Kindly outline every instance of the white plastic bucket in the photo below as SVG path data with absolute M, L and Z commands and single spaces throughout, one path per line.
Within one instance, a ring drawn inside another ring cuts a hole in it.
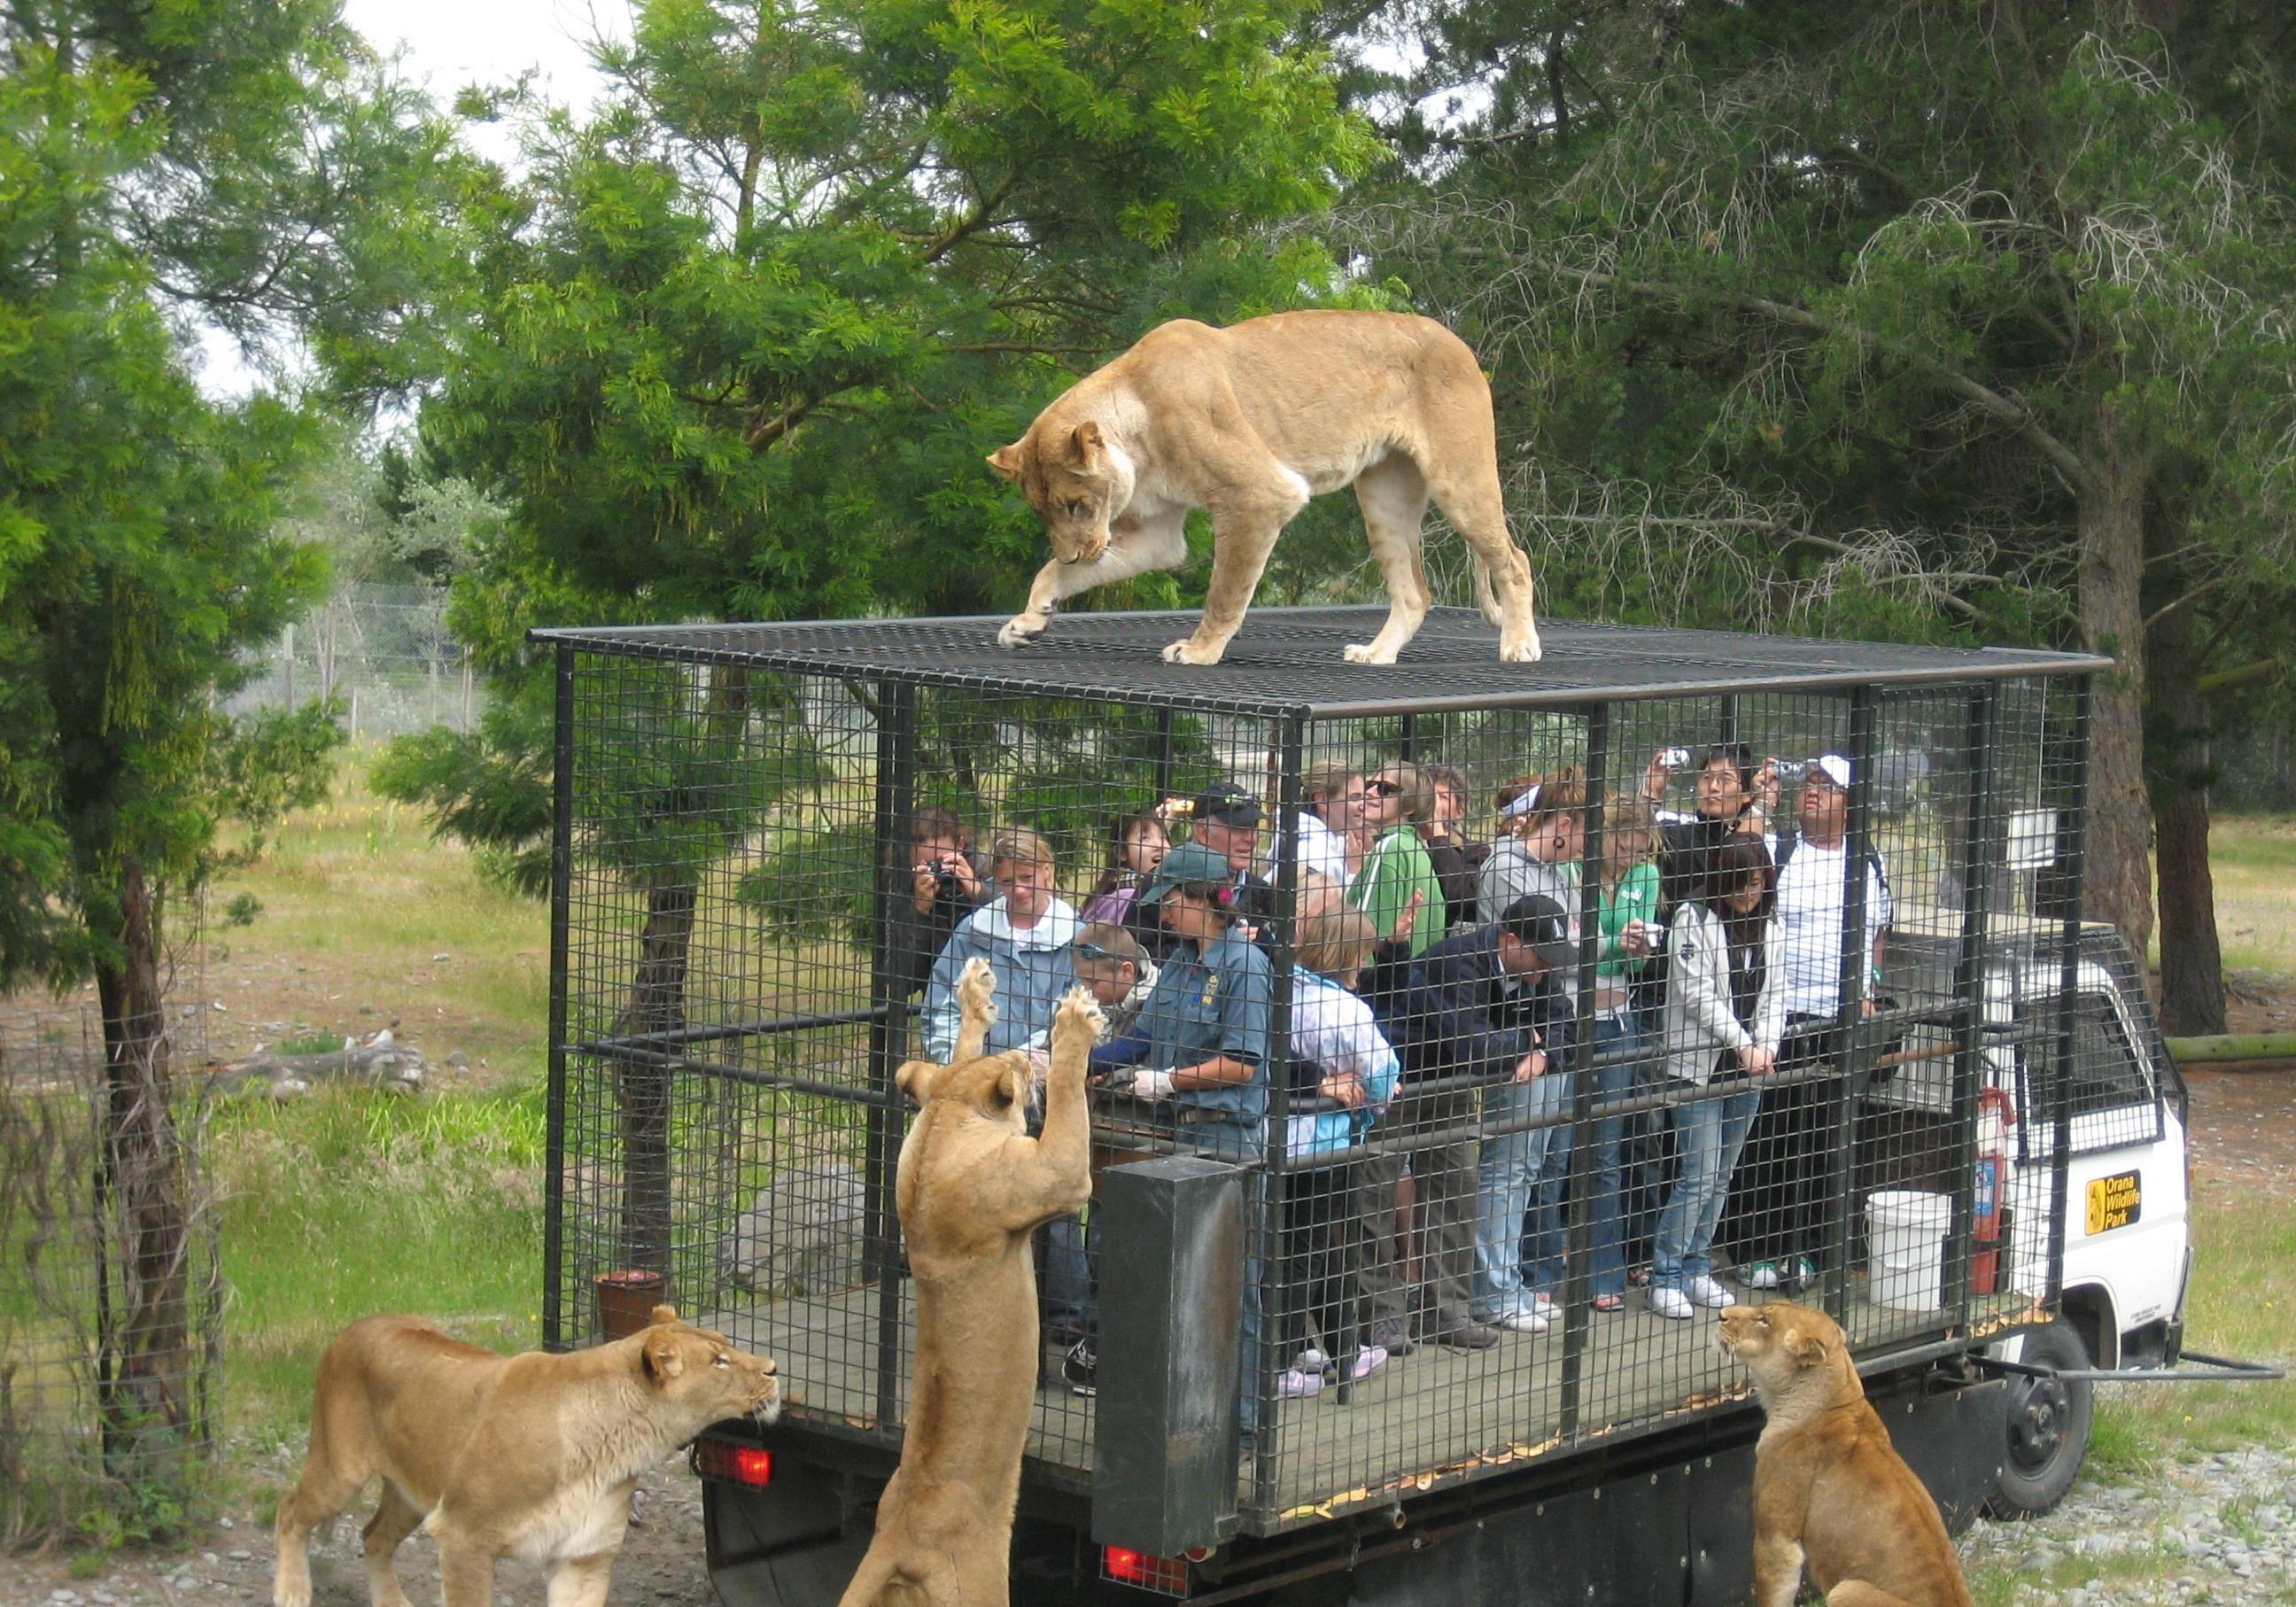
M 1867 1201 L 1868 1243 L 1871 1259 L 1871 1297 L 1877 1305 L 1900 1310 L 1931 1311 L 1939 1310 L 1944 1243 L 1950 1226 L 1951 1200 L 1947 1194 L 1918 1191 L 1882 1191 L 1870 1195 Z

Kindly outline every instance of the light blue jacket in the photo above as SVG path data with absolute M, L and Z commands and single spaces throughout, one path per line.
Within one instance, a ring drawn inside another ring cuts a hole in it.
M 934 963 L 925 993 L 923 1038 L 926 1058 L 946 1063 L 954 1051 L 961 1020 L 955 988 L 969 959 L 985 957 L 995 975 L 996 1021 L 988 1032 L 983 1052 L 1046 1047 L 1057 1002 L 1077 981 L 1070 950 L 1080 926 L 1073 907 L 1056 897 L 1034 926 L 1018 932 L 1012 927 L 1004 898 L 1000 898 L 961 921 Z
M 1295 967 L 1290 1047 L 1296 1057 L 1318 1063 L 1327 1074 L 1355 1073 L 1365 1089 L 1366 1105 L 1355 1111 L 1325 1111 L 1290 1118 L 1286 1148 L 1292 1154 L 1336 1152 L 1360 1142 L 1392 1097 L 1399 1070 L 1398 1059 L 1379 1027 L 1368 1003 L 1332 980 L 1304 967 Z

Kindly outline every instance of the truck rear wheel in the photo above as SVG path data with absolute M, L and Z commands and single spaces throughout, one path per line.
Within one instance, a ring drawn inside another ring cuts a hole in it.
M 1997 1518 L 2022 1518 L 2041 1514 L 2055 1507 L 2068 1492 L 2085 1456 L 2092 1421 L 2093 1385 L 2086 1381 L 2069 1381 L 2012 1373 L 2007 1380 L 2006 1436 L 2002 1470 L 1985 1506 Z M 2019 1360 L 2029 1365 L 2079 1370 L 2093 1365 L 2082 1341 L 2071 1326 L 2061 1319 L 2027 1334 Z

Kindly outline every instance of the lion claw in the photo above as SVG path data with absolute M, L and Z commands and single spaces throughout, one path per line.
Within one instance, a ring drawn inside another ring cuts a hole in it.
M 1081 988 L 1074 988 L 1064 996 L 1056 1010 L 1054 1026 L 1056 1035 L 1082 1032 L 1088 1043 L 1096 1039 L 1106 1022 L 1105 1013 L 1088 991 Z
M 1161 658 L 1165 662 L 1200 665 L 1218 664 L 1225 648 L 1206 649 L 1201 646 L 1191 637 L 1170 644 L 1162 650 Z
M 1353 644 L 1343 648 L 1343 660 L 1348 662 L 1378 665 L 1392 665 L 1397 656 L 1393 650 L 1382 651 L 1375 644 Z
M 987 960 L 977 956 L 968 961 L 961 975 L 956 991 L 961 1014 L 982 1017 L 984 1026 L 993 1026 L 998 1019 L 994 999 L 996 982 L 993 972 Z

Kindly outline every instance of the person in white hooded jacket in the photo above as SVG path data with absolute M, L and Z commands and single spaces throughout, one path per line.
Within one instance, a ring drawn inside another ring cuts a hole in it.
M 1728 1308 L 1735 1300 L 1712 1275 L 1710 1249 L 1730 1180 L 1760 1103 L 1759 1089 L 1745 1083 L 1775 1073 L 1785 1022 L 1785 964 L 1775 912 L 1775 880 L 1769 854 L 1759 839 L 1742 832 L 1713 849 L 1701 896 L 1677 906 L 1668 930 L 1671 977 L 1660 1025 L 1666 1074 L 1680 1099 L 1671 1109 L 1679 1169 L 1656 1226 L 1648 1304 L 1658 1316 L 1687 1320 L 1698 1307 Z
M 1050 847 L 1040 835 L 1021 827 L 996 832 L 991 848 L 992 874 L 1004 893 L 961 921 L 935 961 L 926 987 L 923 1030 L 925 1057 L 945 1064 L 955 1048 L 960 1016 L 955 988 L 969 959 L 986 958 L 995 976 L 996 1018 L 987 1037 L 983 1053 L 1045 1047 L 1057 1003 L 1076 980 L 1070 950 L 1080 928 L 1077 913 L 1056 891 L 1056 865 Z

